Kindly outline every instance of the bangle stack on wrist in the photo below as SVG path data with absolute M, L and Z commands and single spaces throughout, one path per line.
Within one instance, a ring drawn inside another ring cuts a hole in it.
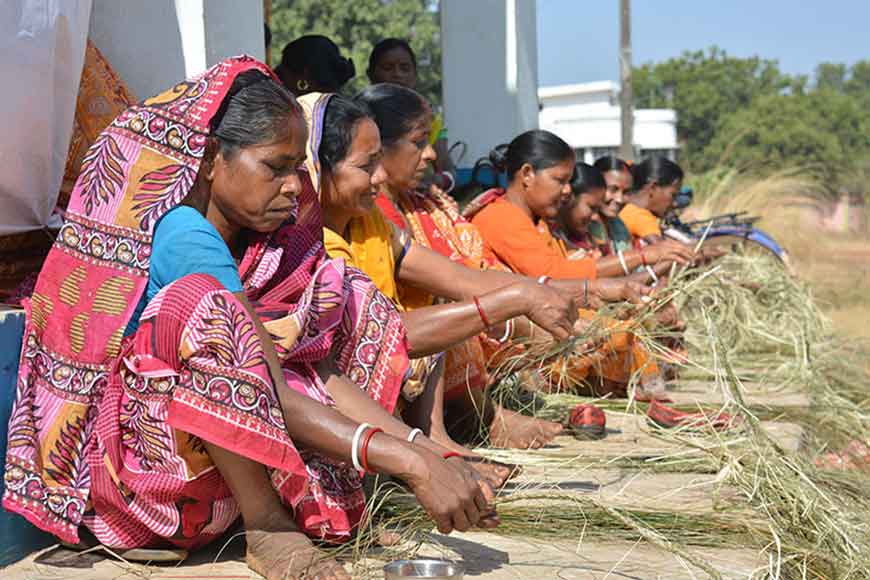
M 358 471 L 371 473 L 367 458 L 368 447 L 372 438 L 377 433 L 384 431 L 378 427 L 373 427 L 367 423 L 362 423 L 357 427 L 352 440 L 352 452 L 351 457 L 354 468 Z

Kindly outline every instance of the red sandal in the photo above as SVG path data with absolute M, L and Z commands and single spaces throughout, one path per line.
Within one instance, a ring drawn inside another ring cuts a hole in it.
M 648 419 L 653 423 L 661 427 L 668 428 L 686 427 L 698 429 L 710 426 L 719 431 L 727 429 L 739 423 L 738 418 L 732 417 L 726 413 L 722 412 L 710 416 L 704 413 L 688 413 L 669 407 L 654 399 L 650 402 L 647 412 Z
M 591 404 L 579 404 L 570 412 L 568 423 L 569 428 L 578 439 L 602 439 L 606 434 L 606 417 L 604 412 L 596 406 Z

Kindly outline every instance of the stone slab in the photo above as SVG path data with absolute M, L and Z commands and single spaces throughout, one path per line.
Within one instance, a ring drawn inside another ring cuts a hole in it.
M 687 405 L 720 406 L 731 399 L 730 395 L 725 393 L 712 382 L 704 381 L 681 381 L 675 385 L 669 385 L 669 397 L 678 405 Z M 805 393 L 787 389 L 766 388 L 762 383 L 750 383 L 745 385 L 745 400 L 748 405 L 769 408 L 808 408 L 810 404 L 809 396 Z

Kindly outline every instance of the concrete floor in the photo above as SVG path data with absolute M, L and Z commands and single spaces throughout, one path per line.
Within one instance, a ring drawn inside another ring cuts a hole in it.
M 603 504 L 618 507 L 640 507 L 678 513 L 707 514 L 728 505 L 735 492 L 718 484 L 713 474 L 638 471 L 608 467 L 608 462 L 625 457 L 644 458 L 692 454 L 691 450 L 657 437 L 643 416 L 607 412 L 609 435 L 602 441 L 579 441 L 571 437 L 562 437 L 546 449 L 524 453 L 524 473 L 507 487 L 506 494 L 544 483 L 562 491 L 587 496 Z M 431 534 L 418 553 L 428 556 L 452 558 L 466 566 L 466 578 L 489 580 L 532 578 L 536 580 L 689 578 L 706 576 L 674 554 L 644 541 L 565 538 L 555 542 L 527 540 L 485 532 L 445 535 Z M 0 571 L 5 580 L 54 580 L 58 578 L 108 580 L 143 578 L 158 580 L 206 578 L 235 579 L 260 578 L 244 565 L 244 541 L 236 538 L 218 555 L 219 545 L 192 555 L 181 565 L 148 566 L 124 563 L 102 553 L 78 554 L 54 547 L 35 553 Z M 761 563 L 757 549 L 690 548 L 690 552 L 708 560 L 726 578 L 747 578 Z M 693 380 L 677 390 L 680 402 L 719 403 L 722 399 L 712 385 Z M 381 578 L 386 555 L 376 553 L 347 567 L 358 578 Z M 768 406 L 807 406 L 806 396 L 796 393 L 765 393 L 760 390 L 749 395 Z M 787 448 L 797 449 L 802 434 L 798 425 L 772 421 L 765 426 Z

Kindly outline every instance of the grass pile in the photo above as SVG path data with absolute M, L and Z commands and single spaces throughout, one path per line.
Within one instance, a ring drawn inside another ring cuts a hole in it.
M 635 506 L 613 506 L 594 496 L 578 494 L 551 484 L 534 484 L 500 497 L 498 507 L 503 524 L 492 533 L 538 539 L 643 539 L 675 554 L 712 578 L 719 575 L 696 551 L 695 547 L 728 546 L 757 549 L 764 562 L 754 576 L 776 578 L 870 578 L 870 490 L 865 473 L 822 471 L 812 461 L 821 453 L 840 450 L 852 439 L 870 441 L 870 370 L 857 349 L 832 338 L 830 323 L 817 306 L 810 289 L 771 258 L 731 255 L 701 272 L 676 277 L 666 297 L 676 302 L 688 324 L 687 340 L 692 362 L 684 374 L 707 380 L 726 394 L 723 410 L 743 419 L 738 430 L 650 430 L 651 434 L 672 444 L 673 452 L 646 458 L 615 457 L 603 459 L 553 457 L 542 451 L 489 451 L 492 458 L 527 465 L 571 466 L 578 471 L 600 467 L 715 474 L 718 484 L 734 491 L 714 512 L 702 513 Z M 561 419 L 574 404 L 591 400 L 568 392 L 530 396 L 519 389 L 522 373 L 551 372 L 554 360 L 574 352 L 606 331 L 606 326 L 593 324 L 586 335 L 559 345 L 528 343 L 524 352 L 504 357 L 498 372 L 515 380 L 502 381 L 500 398 L 529 413 L 552 419 Z M 745 404 L 746 379 L 809 394 L 811 406 L 786 419 L 801 423 L 804 434 L 798 451 L 782 447 L 761 422 L 778 412 Z M 414 537 L 432 526 L 411 499 L 400 494 L 383 505 L 381 516 L 414 522 Z M 644 405 L 636 402 L 597 400 L 597 404 L 620 412 L 644 412 Z M 651 346 L 656 342 L 640 319 L 632 328 Z

